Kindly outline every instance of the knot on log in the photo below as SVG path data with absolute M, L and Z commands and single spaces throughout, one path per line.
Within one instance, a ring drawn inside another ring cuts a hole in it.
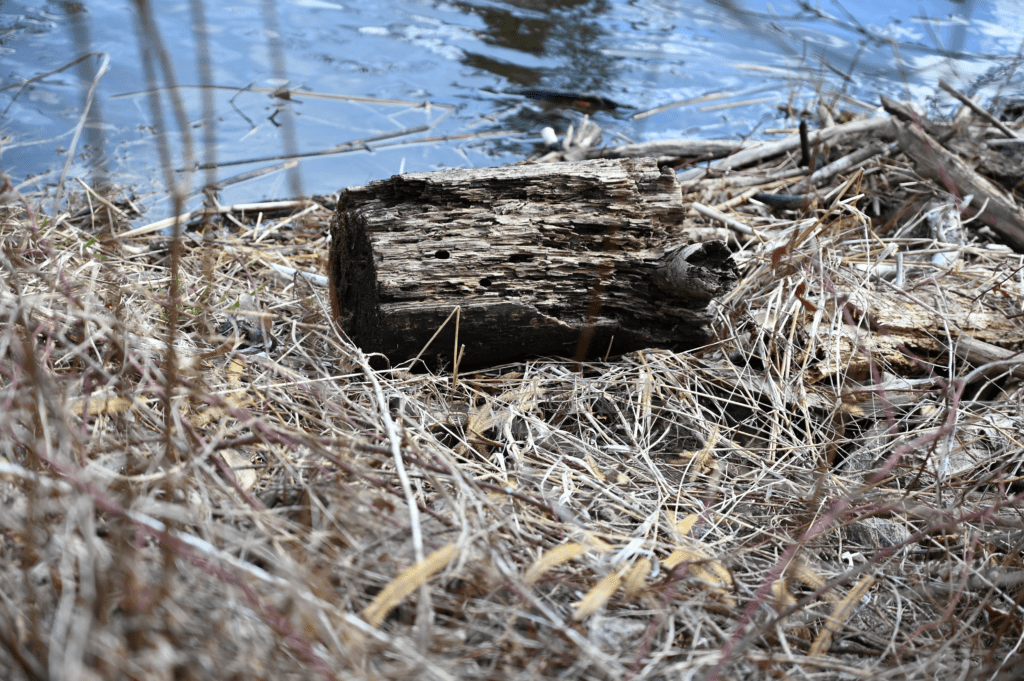
M 712 299 L 728 293 L 738 281 L 738 269 L 725 242 L 718 240 L 692 244 L 680 249 L 670 258 L 669 262 L 657 269 L 654 275 L 654 282 L 662 291 L 675 298 L 707 304 Z

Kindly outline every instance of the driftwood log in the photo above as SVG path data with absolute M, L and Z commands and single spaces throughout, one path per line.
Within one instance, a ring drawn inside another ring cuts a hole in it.
M 646 347 L 693 348 L 709 342 L 710 300 L 728 291 L 736 281 L 736 270 L 725 242 L 687 243 L 679 184 L 671 172 L 662 173 L 653 159 L 622 159 L 407 174 L 349 189 L 342 194 L 331 226 L 330 271 L 332 308 L 347 335 L 366 352 L 383 353 L 394 364 L 419 356 L 431 367 L 453 364 L 457 325 L 452 313 L 458 306 L 458 346 L 466 346 L 458 366 L 468 368 L 549 355 L 585 358 L 622 353 Z

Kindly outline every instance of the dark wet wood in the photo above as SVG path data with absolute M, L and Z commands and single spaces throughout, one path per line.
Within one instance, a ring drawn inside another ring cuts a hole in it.
M 692 348 L 709 342 L 710 300 L 732 288 L 737 273 L 724 242 L 711 242 L 687 249 L 684 239 L 684 206 L 674 174 L 660 172 L 654 159 L 621 159 L 400 175 L 343 192 L 333 223 L 330 262 L 332 305 L 345 331 L 366 352 L 381 352 L 396 364 L 416 356 L 457 305 L 461 308 L 458 342 L 466 346 L 462 367 L 476 367 L 546 355 L 576 357 L 581 336 L 591 336 L 585 356 L 605 355 L 612 340 L 612 355 L 645 347 Z M 432 367 L 451 365 L 455 340 L 453 319 L 435 339 L 423 357 Z

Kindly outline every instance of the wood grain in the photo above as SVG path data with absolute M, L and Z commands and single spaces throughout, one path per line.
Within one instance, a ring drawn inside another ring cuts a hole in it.
M 733 285 L 737 276 L 727 248 L 693 251 L 694 272 L 710 280 L 689 291 L 681 283 L 669 288 L 655 284 L 655 273 L 668 265 L 686 243 L 683 236 L 684 206 L 674 174 L 660 172 L 654 159 L 621 159 L 502 167 L 402 175 L 344 191 L 333 222 L 330 261 L 332 305 L 347 334 L 366 351 L 382 353 L 396 363 L 415 357 L 456 307 L 460 307 L 459 344 L 466 344 L 464 367 L 480 366 L 544 355 L 576 356 L 582 333 L 586 356 L 605 355 L 611 341 L 613 355 L 645 347 L 691 348 L 710 341 L 708 300 Z M 455 324 L 449 322 L 423 357 L 430 366 L 452 364 Z

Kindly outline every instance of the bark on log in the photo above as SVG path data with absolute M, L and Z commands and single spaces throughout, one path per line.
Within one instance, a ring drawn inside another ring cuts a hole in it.
M 661 173 L 653 159 L 622 159 L 401 175 L 344 191 L 333 219 L 329 269 L 333 310 L 345 331 L 364 351 L 384 353 L 394 364 L 416 357 L 457 306 L 461 308 L 457 343 L 466 345 L 460 367 L 471 368 L 544 355 L 576 357 L 583 337 L 586 358 L 605 354 L 613 337 L 613 355 L 645 347 L 692 348 L 710 341 L 708 302 L 733 287 L 737 270 L 723 241 L 688 246 L 683 236 L 684 205 L 674 173 Z M 455 339 L 454 319 L 435 337 L 423 358 L 432 368 L 452 364 Z

